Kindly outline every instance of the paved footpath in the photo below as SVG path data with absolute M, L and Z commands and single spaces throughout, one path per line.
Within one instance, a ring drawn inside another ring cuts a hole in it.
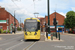
M 71 33 L 59 33 L 62 35 L 71 35 L 75 36 L 75 34 Z

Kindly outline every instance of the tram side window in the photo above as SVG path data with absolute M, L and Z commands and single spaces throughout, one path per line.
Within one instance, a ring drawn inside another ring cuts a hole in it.
M 40 30 L 40 22 L 38 22 L 38 30 Z

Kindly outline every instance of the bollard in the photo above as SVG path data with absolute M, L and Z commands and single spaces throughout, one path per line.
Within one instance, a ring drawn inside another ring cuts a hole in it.
M 54 32 L 53 35 L 54 37 Z
M 56 34 L 55 32 L 55 36 L 56 38 Z
M 57 33 L 57 38 L 59 38 L 59 33 Z
M 46 36 L 48 39 L 48 32 L 46 32 Z
M 56 40 L 57 38 L 57 32 L 56 34 Z
M 48 32 L 48 39 L 51 39 L 51 36 Z
M 60 39 L 60 32 L 59 34 L 59 41 Z
M 51 34 L 51 40 L 53 40 L 53 34 Z

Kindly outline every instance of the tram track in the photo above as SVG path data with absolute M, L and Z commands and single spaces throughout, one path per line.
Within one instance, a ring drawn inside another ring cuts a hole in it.
M 32 43 L 22 50 L 28 50 L 37 42 L 34 42 Z

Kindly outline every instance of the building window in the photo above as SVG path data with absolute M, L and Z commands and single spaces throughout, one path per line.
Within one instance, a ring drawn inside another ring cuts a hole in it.
M 57 21 L 57 26 L 58 24 L 58 19 Z
M 3 26 L 0 26 L 0 29 L 3 29 Z

